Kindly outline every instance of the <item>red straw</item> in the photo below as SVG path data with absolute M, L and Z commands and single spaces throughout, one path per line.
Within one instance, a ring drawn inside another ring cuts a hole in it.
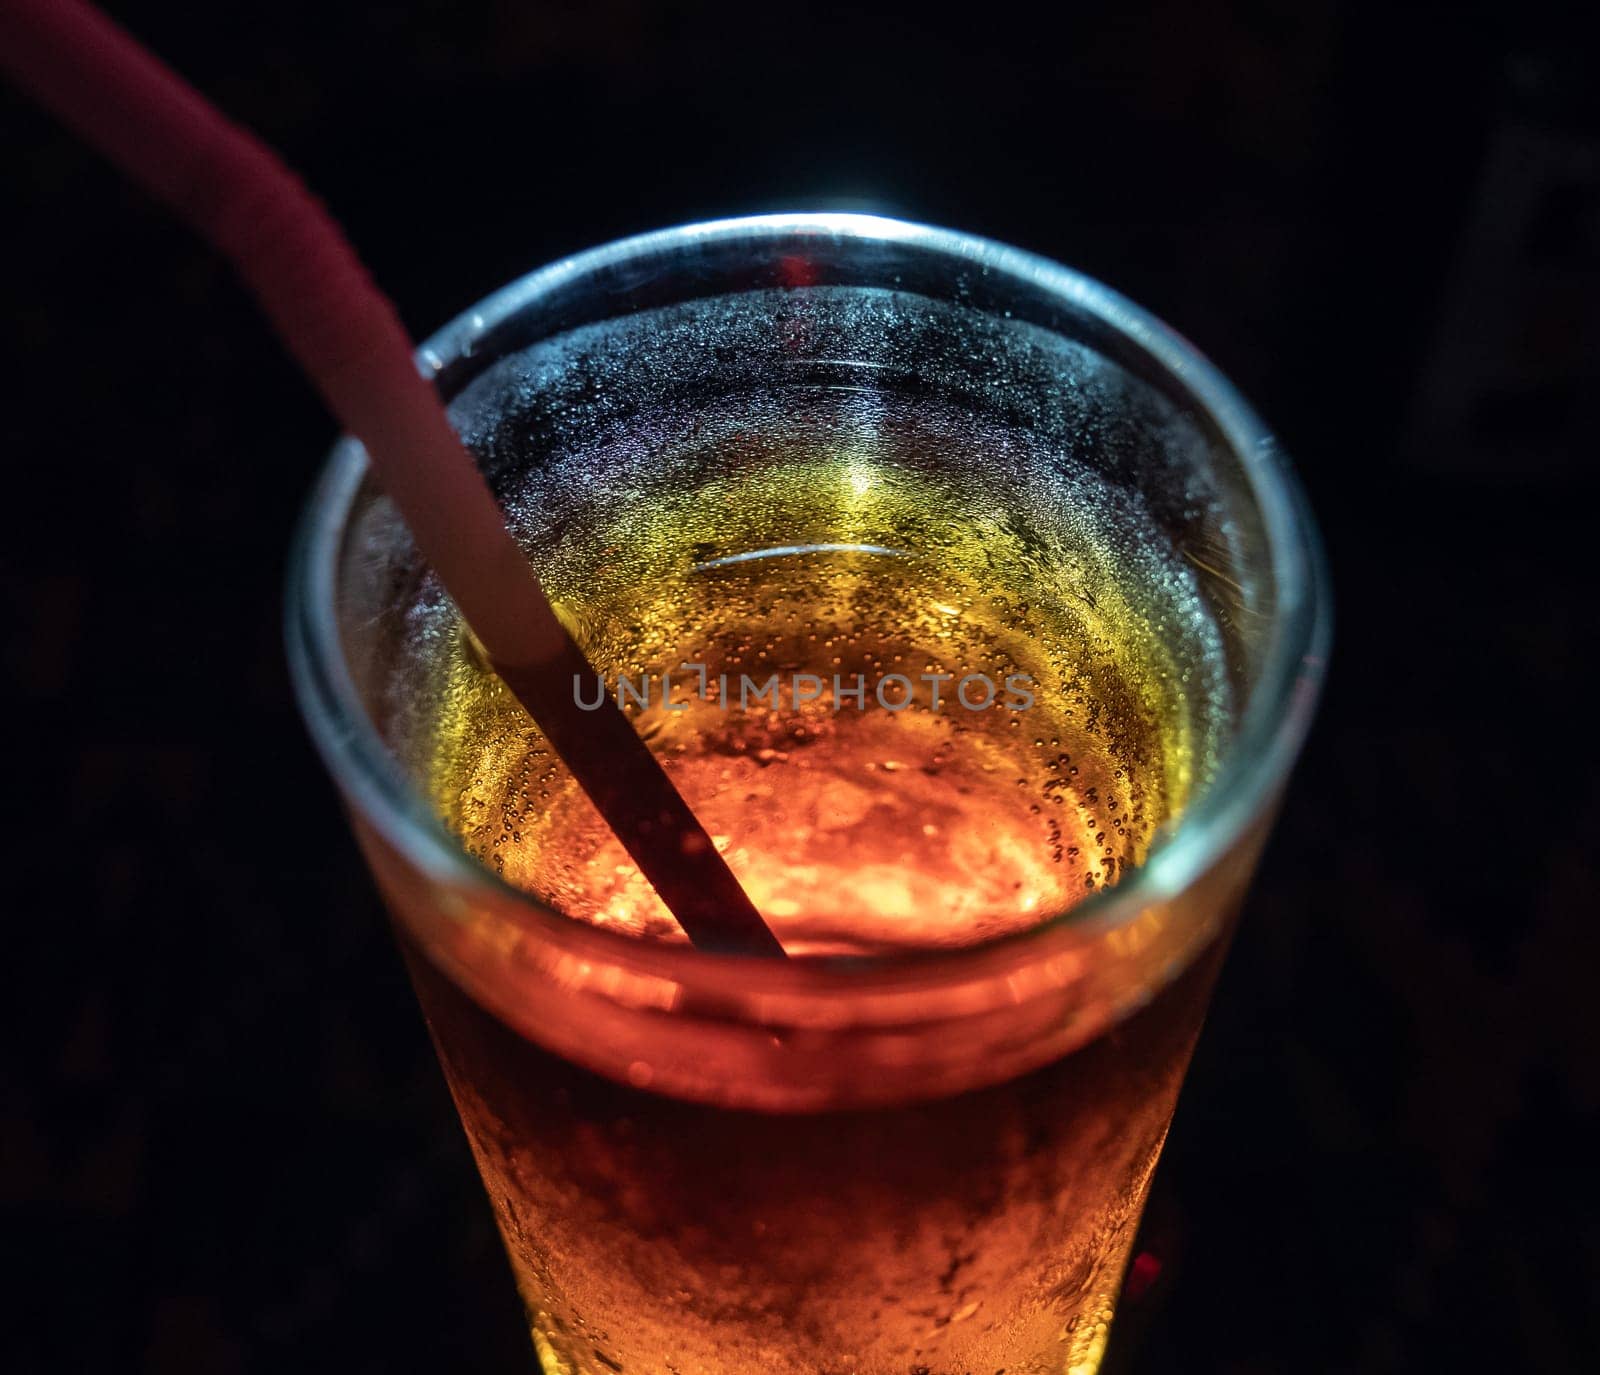
M 571 697 L 572 674 L 592 671 L 553 609 L 475 464 L 448 423 L 436 391 L 416 370 L 410 342 L 390 302 L 377 290 L 331 217 L 267 146 L 229 120 L 103 14 L 79 0 L 0 0 L 0 64 L 20 86 L 180 215 L 228 257 L 255 293 L 277 331 L 344 427 L 362 441 L 376 474 L 505 682 L 528 711 L 695 945 L 721 951 L 782 955 L 779 944 L 660 765 L 615 703 L 581 712 Z

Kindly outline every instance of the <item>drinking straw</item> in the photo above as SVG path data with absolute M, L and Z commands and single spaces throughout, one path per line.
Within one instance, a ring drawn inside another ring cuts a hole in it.
M 572 676 L 593 671 L 552 606 L 474 462 L 449 424 L 434 387 L 418 373 L 403 325 L 325 209 L 264 143 L 232 122 L 104 14 L 81 0 L 0 0 L 0 69 L 128 175 L 162 200 L 226 256 L 251 288 L 280 336 L 343 426 L 362 442 L 376 475 L 499 674 L 532 717 L 696 947 L 780 956 L 783 951 L 700 824 L 616 703 L 583 712 L 573 699 Z

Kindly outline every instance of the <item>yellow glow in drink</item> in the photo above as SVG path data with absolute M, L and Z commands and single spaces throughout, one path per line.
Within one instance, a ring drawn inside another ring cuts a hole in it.
M 1217 750 L 1218 683 L 1204 681 L 1210 624 L 1131 507 L 1113 538 L 1111 496 L 1082 477 L 1077 503 L 1048 469 L 1034 471 L 1024 500 L 981 472 L 1008 448 L 1028 462 L 1025 437 L 979 428 L 927 401 L 858 398 L 802 389 L 782 398 L 743 395 L 696 419 L 690 436 L 625 436 L 591 459 L 605 491 L 541 558 L 541 574 L 600 674 L 573 687 L 580 706 L 613 695 L 628 709 L 792 956 L 972 944 L 1058 914 L 1141 861 L 1157 828 L 1177 813 Z M 429 785 L 441 814 L 470 851 L 508 880 L 581 919 L 655 939 L 682 939 L 672 919 L 523 713 L 456 630 L 430 623 L 427 642 L 444 650 L 428 679 Z M 538 492 L 513 493 L 512 510 L 533 514 Z

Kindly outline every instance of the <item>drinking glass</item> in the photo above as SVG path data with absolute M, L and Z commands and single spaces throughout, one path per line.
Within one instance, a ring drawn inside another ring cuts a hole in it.
M 555 453 L 591 433 L 700 434 L 731 395 L 777 395 L 775 434 L 815 432 L 895 457 L 868 469 L 922 478 L 957 463 L 960 499 L 934 519 L 912 501 L 877 509 L 840 539 L 811 527 L 769 549 L 744 550 L 736 520 L 700 504 L 672 506 L 674 483 L 746 480 L 754 449 L 711 447 L 693 461 L 629 449 L 659 517 L 712 533 L 672 554 L 685 578 L 771 556 L 914 557 L 936 577 L 941 560 L 1034 560 L 1024 586 L 1083 588 L 1082 616 L 1101 615 L 1124 590 L 1050 535 L 1081 503 L 1118 559 L 1160 555 L 1154 587 L 1189 608 L 1205 642 L 1177 646 L 1156 676 L 1179 726 L 1154 726 L 1143 757 L 1171 805 L 1132 849 L 1133 809 L 1104 808 L 1082 900 L 1044 905 L 1019 924 L 954 933 L 933 918 L 1006 871 L 938 850 L 892 901 L 849 869 L 855 854 L 810 856 L 835 877 L 809 890 L 828 921 L 799 910 L 787 961 L 705 952 L 655 931 L 570 916 L 534 893 L 560 891 L 561 844 L 534 847 L 530 883 L 515 883 L 446 824 L 415 729 L 416 650 L 428 575 L 352 440 L 337 446 L 306 511 L 292 555 L 286 631 L 298 699 L 389 910 L 513 1265 L 539 1359 L 547 1372 L 1093 1372 L 1100 1364 L 1134 1231 L 1235 916 L 1314 706 L 1329 629 L 1328 596 L 1312 522 L 1276 444 L 1230 384 L 1182 338 L 1107 288 L 1042 258 L 960 233 L 865 216 L 809 213 L 698 224 L 626 240 L 544 267 L 495 294 L 427 341 L 418 355 L 558 594 L 571 532 L 620 493 L 601 464 Z M 960 774 L 879 765 L 877 785 L 926 807 L 970 791 Z M 1000 416 L 954 458 L 924 415 Z M 787 874 L 781 835 L 765 868 L 747 859 L 741 875 L 770 912 Z M 1173 732 L 1210 732 L 1179 769 L 1156 758 Z M 1130 603 L 1125 623 L 1157 641 L 1182 629 Z M 635 573 L 612 562 L 578 570 L 626 592 Z M 769 799 L 798 777 L 774 750 Z M 773 585 L 803 602 L 809 584 L 798 574 Z

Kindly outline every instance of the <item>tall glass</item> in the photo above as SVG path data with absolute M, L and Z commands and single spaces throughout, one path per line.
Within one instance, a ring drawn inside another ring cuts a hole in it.
M 892 590 L 947 570 L 1004 583 L 1007 558 L 1030 561 L 1015 616 L 1066 587 L 1083 618 L 1158 646 L 1148 713 L 1132 695 L 1118 763 L 1088 788 L 1092 857 L 1058 843 L 1053 856 L 1087 891 L 964 935 L 945 918 L 962 892 L 1021 887 L 1035 856 L 977 866 L 937 836 L 900 888 L 861 867 L 861 832 L 804 862 L 828 876 L 792 900 L 802 839 L 772 807 L 809 785 L 778 749 L 760 751 L 773 786 L 704 805 L 709 830 L 767 827 L 764 854 L 735 865 L 795 957 L 783 962 L 707 953 L 599 905 L 579 921 L 529 894 L 575 892 L 556 828 L 510 873 L 452 808 L 460 790 L 438 784 L 438 735 L 417 735 L 409 653 L 450 634 L 406 534 L 350 441 L 337 448 L 306 513 L 292 560 L 287 629 L 297 694 L 392 916 L 513 1265 L 541 1362 L 548 1372 L 1093 1372 L 1099 1365 L 1135 1227 L 1236 912 L 1313 708 L 1329 626 L 1326 590 L 1310 517 L 1270 437 L 1227 382 L 1182 339 L 1106 288 L 1042 259 L 969 236 L 869 217 L 797 214 L 691 226 L 616 243 L 541 270 L 499 292 L 434 337 L 420 352 L 551 586 L 643 596 L 647 575 L 684 577 L 674 608 L 771 556 L 802 560 L 760 594 L 761 610 L 804 603 L 819 560 L 845 558 L 859 578 L 894 556 Z M 812 525 L 749 550 L 734 493 L 769 477 L 770 446 L 683 449 L 683 436 L 717 426 L 724 398 L 777 387 L 776 434 L 820 426 L 854 444 L 840 505 L 782 508 L 781 481 L 750 509 Z M 595 466 L 561 458 L 554 435 L 617 426 L 653 495 L 628 528 L 656 521 L 640 548 L 667 549 L 653 572 L 589 553 L 573 574 L 573 534 L 625 495 Z M 978 779 L 872 756 L 874 787 L 930 808 L 959 793 L 996 833 L 1010 824 Z M 641 714 L 640 729 L 672 749 L 681 787 L 694 783 L 683 733 L 722 731 L 703 668 L 699 691 Z M 876 731 L 871 748 L 938 721 L 880 700 L 833 731 Z M 1135 545 L 1150 547 L 1152 600 L 1114 610 Z M 1088 544 L 1052 543 L 1064 492 L 1084 505 Z M 931 416 L 983 414 L 1001 428 L 939 431 Z M 960 498 L 934 510 L 905 482 L 945 482 Z M 1063 749 L 1044 788 L 1055 806 L 1076 766 Z M 907 499 L 866 508 L 849 500 L 884 480 Z M 665 458 L 636 437 L 665 434 L 661 414 L 684 418 Z M 1179 645 L 1167 596 L 1187 607 L 1199 638 Z M 572 613 L 599 666 L 605 627 Z M 525 786 L 522 825 L 554 826 Z M 839 698 L 787 705 L 839 722 Z M 974 451 L 954 458 L 934 433 L 967 435 Z M 1114 634 L 1078 674 L 1105 673 Z M 756 767 L 743 741 L 724 770 Z M 850 614 L 883 619 L 877 592 Z M 842 661 L 860 637 L 836 631 Z M 699 494 L 675 508 L 674 483 Z

